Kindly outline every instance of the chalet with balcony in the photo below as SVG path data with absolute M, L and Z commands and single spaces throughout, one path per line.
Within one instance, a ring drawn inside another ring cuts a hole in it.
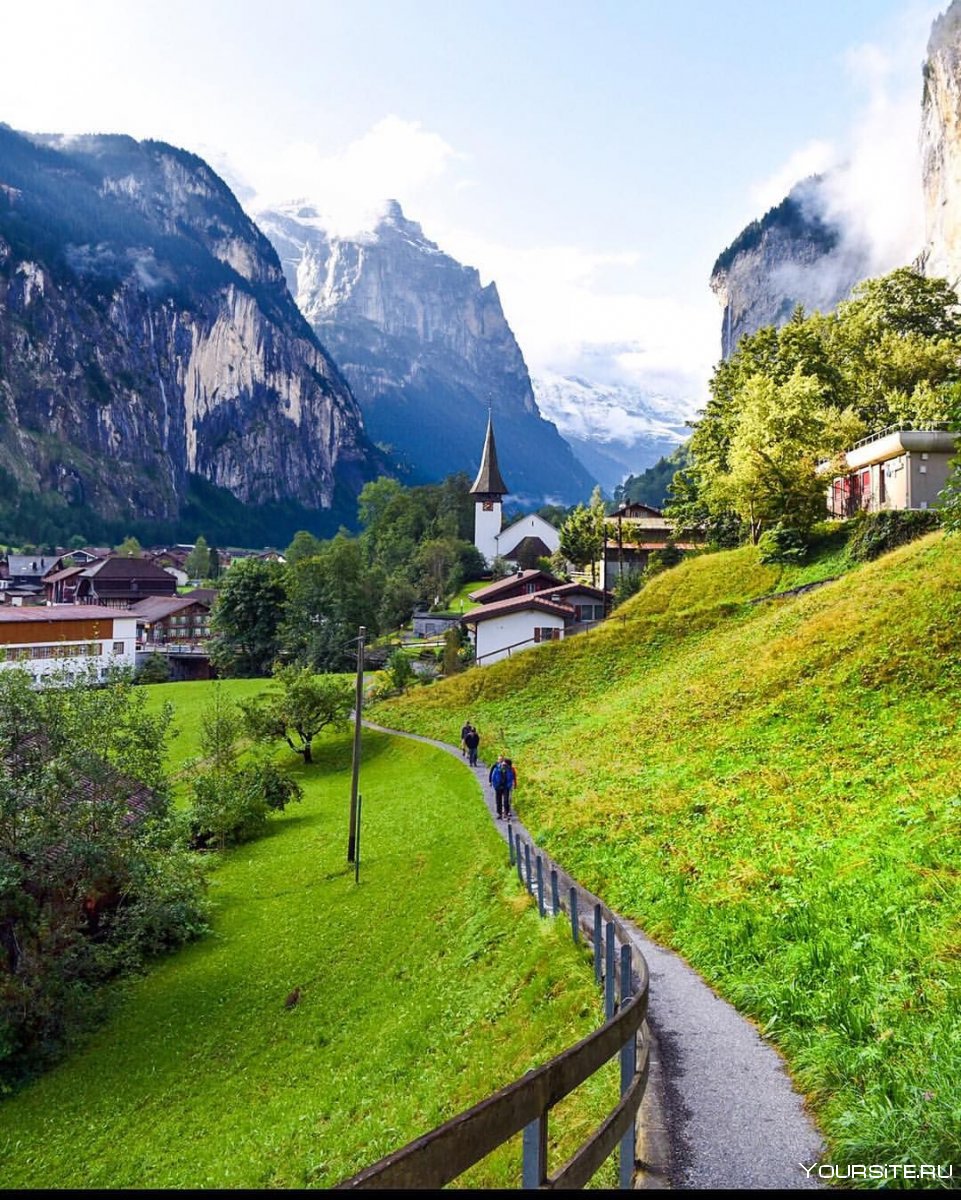
M 610 589 L 623 576 L 644 571 L 652 553 L 664 549 L 669 541 L 674 539 L 674 525 L 658 508 L 638 502 L 627 502 L 608 516 L 605 525 L 605 540 L 601 564 L 600 581 L 604 589 Z M 698 542 L 689 538 L 682 542 L 674 541 L 675 546 L 683 552 L 698 549 Z
M 183 680 L 208 679 L 212 674 L 209 661 L 208 645 L 211 634 L 210 623 L 211 603 L 195 596 L 155 597 L 145 598 L 132 605 L 128 611 L 136 618 L 138 665 L 149 654 L 164 654 L 170 665 L 172 679 Z

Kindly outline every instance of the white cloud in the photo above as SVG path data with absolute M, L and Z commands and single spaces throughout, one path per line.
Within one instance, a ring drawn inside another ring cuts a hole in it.
M 701 403 L 705 384 L 719 352 L 719 326 L 716 303 L 705 287 L 704 294 L 682 299 L 650 292 L 645 286 L 640 255 L 636 251 L 594 252 L 574 245 L 521 248 L 494 243 L 464 231 L 446 230 L 436 235 L 440 246 L 460 260 L 477 267 L 485 278 L 494 278 L 508 319 L 532 373 L 582 374 L 594 381 L 613 384 L 623 383 Z M 616 288 L 604 282 L 612 266 L 628 277 Z
M 752 203 L 760 216 L 781 202 L 797 182 L 810 176 L 822 173 L 837 163 L 837 151 L 833 143 L 823 140 L 813 140 L 792 153 L 781 167 L 767 178 L 752 185 L 749 190 Z
M 312 201 L 323 213 L 327 227 L 344 237 L 370 228 L 386 198 L 396 198 L 415 220 L 418 198 L 448 172 L 450 165 L 460 157 L 438 133 L 426 129 L 418 122 L 387 115 L 339 152 L 324 155 L 315 143 L 299 142 L 283 144 L 274 155 L 240 167 L 258 190 L 252 208 L 263 208 L 302 198 Z

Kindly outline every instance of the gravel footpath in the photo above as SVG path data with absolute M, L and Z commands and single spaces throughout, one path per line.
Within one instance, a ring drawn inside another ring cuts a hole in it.
M 822 1160 L 825 1148 L 820 1135 L 793 1086 L 780 1056 L 748 1020 L 715 994 L 679 956 L 650 941 L 633 923 L 618 915 L 650 969 L 649 1024 L 653 1040 L 651 1075 L 638 1123 L 638 1156 L 648 1170 L 639 1171 L 636 1187 L 644 1189 L 798 1189 L 824 1186 L 801 1168 Z M 507 822 L 498 821 L 486 764 L 473 768 L 495 826 L 506 840 Z M 364 722 L 368 728 L 425 742 L 460 758 L 460 748 L 428 738 Z M 515 815 L 512 824 L 523 840 L 532 840 Z

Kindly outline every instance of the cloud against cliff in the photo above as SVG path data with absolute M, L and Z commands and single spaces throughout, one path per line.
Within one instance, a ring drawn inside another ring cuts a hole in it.
M 836 165 L 838 158 L 838 147 L 832 142 L 819 139 L 808 143 L 792 153 L 787 160 L 768 177 L 751 186 L 749 190 L 752 203 L 759 216 L 780 203 L 799 180 L 821 174 Z
M 390 113 L 337 153 L 323 153 L 315 143 L 293 142 L 280 145 L 271 159 L 265 162 L 261 156 L 256 164 L 240 164 L 244 173 L 258 182 L 258 193 L 250 208 L 267 208 L 295 199 L 306 198 L 318 206 L 331 233 L 347 237 L 373 228 L 387 197 L 397 198 L 416 220 L 418 200 L 444 176 L 455 161 L 463 158 L 438 133 L 425 129 L 419 121 L 409 121 Z
M 785 197 L 794 185 L 809 175 L 824 174 L 824 184 L 818 191 L 820 214 L 841 228 L 840 255 L 867 254 L 868 274 L 880 274 L 911 261 L 921 249 L 923 237 L 923 213 L 918 139 L 920 123 L 921 71 L 928 32 L 940 6 L 927 3 L 912 3 L 888 26 L 882 39 L 856 46 L 845 55 L 844 63 L 849 83 L 861 96 L 855 117 L 847 129 L 838 129 L 836 141 L 814 140 L 790 154 L 782 166 L 750 190 L 760 214 Z

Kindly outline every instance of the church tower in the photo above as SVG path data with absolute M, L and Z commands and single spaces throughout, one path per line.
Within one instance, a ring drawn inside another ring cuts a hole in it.
M 475 498 L 475 544 L 489 564 L 498 553 L 497 540 L 501 531 L 502 515 L 502 497 L 508 493 L 508 489 L 502 478 L 498 465 L 490 410 L 480 469 L 470 491 Z

